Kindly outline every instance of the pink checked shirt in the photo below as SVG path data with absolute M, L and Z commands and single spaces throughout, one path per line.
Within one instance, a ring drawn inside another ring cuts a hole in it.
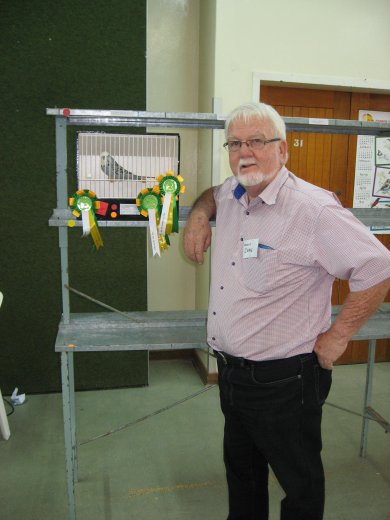
M 334 194 L 301 180 L 283 167 L 277 176 L 258 197 L 248 204 L 243 189 L 232 176 L 214 190 L 217 207 L 216 233 L 212 263 L 212 273 L 208 320 L 208 342 L 211 347 L 238 357 L 259 360 L 283 358 L 312 351 L 318 335 L 330 327 L 332 285 L 335 278 L 348 279 L 351 291 L 364 290 L 390 277 L 390 253 L 348 210 L 343 208 Z M 257 257 L 242 258 L 245 240 L 258 240 Z

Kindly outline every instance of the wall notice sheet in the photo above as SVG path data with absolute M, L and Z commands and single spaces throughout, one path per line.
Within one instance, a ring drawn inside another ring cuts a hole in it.
M 355 178 L 353 207 L 358 208 L 390 208 L 390 137 L 381 137 L 358 135 L 355 169 Z M 390 112 L 384 112 L 365 110 L 359 110 L 359 121 L 369 121 L 390 123 Z M 390 235 L 390 228 L 373 227 L 369 228 L 375 233 L 381 234 L 385 233 Z

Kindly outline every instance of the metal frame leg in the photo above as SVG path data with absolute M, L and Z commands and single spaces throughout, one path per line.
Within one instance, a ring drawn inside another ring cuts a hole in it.
M 65 454 L 67 478 L 67 488 L 68 496 L 69 516 L 70 520 L 76 520 L 75 488 L 75 484 L 77 480 L 77 462 L 76 439 L 75 405 L 74 396 L 74 381 L 73 356 L 73 352 L 61 352 L 61 359 L 62 392 L 63 408 L 64 429 L 65 447 Z
M 368 426 L 369 425 L 368 410 L 370 406 L 371 402 L 372 393 L 373 373 L 375 361 L 376 340 L 369 340 L 368 355 L 365 392 L 363 412 L 363 418 L 361 438 L 360 451 L 360 456 L 365 458 L 367 450 Z

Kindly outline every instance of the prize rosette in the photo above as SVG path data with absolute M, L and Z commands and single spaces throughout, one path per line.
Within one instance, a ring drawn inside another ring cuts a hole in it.
M 69 204 L 71 208 L 72 214 L 78 218 L 82 217 L 83 232 L 83 236 L 86 236 L 90 234 L 93 240 L 96 250 L 103 246 L 103 242 L 98 229 L 95 212 L 100 206 L 100 202 L 97 200 L 96 195 L 92 190 L 82 189 L 76 192 L 69 200 Z
M 161 175 L 156 179 L 159 183 L 159 189 L 162 196 L 162 208 L 159 229 L 160 235 L 169 235 L 173 232 L 179 232 L 178 215 L 178 210 L 176 201 L 179 199 L 179 194 L 184 193 L 185 187 L 183 184 L 184 179 L 179 175 L 175 176 L 172 171 L 167 171 L 165 175 Z
M 152 188 L 143 188 L 136 199 L 136 204 L 141 215 L 149 218 L 149 226 L 153 256 L 157 254 L 159 257 L 162 251 L 168 248 L 169 243 L 164 236 L 159 234 L 157 227 L 160 221 L 161 203 L 161 198 L 159 186 L 157 184 Z

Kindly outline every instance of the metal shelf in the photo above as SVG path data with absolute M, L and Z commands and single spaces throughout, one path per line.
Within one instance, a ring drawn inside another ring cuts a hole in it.
M 45 114 L 64 118 L 67 125 L 92 126 L 150 127 L 223 129 L 226 116 L 212 113 L 189 113 L 132 111 L 112 110 L 96 110 L 61 108 L 47 108 Z M 383 136 L 390 135 L 390 124 L 384 123 L 334 119 L 305 118 L 283 117 L 288 132 L 324 133 Z
M 348 208 L 365 226 L 390 227 L 390 209 L 380 208 Z M 73 215 L 69 209 L 55 209 L 49 220 L 49 226 L 54 227 L 68 227 L 69 221 L 73 221 L 75 227 L 83 226 L 81 220 L 77 220 Z M 148 227 L 148 219 L 144 220 L 120 221 L 110 221 L 98 220 L 98 227 Z M 191 208 L 190 206 L 181 206 L 179 209 L 179 226 L 184 227 Z M 215 225 L 215 221 L 211 220 L 210 222 L 213 227 Z

